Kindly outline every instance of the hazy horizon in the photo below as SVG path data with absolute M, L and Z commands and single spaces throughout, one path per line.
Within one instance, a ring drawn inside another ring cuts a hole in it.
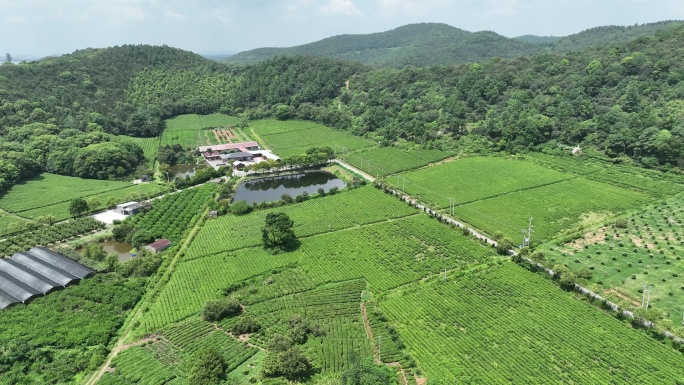
M 87 0 L 65 0 L 58 3 L 45 0 L 25 0 L 21 2 L 0 0 L 3 12 L 0 18 L 0 51 L 18 59 L 69 53 L 79 49 L 98 48 L 127 44 L 166 45 L 205 54 L 234 53 L 261 47 L 289 47 L 309 43 L 340 34 L 363 34 L 387 31 L 408 24 L 428 22 L 443 23 L 472 32 L 490 30 L 507 37 L 527 35 L 548 36 L 565 36 L 595 27 L 610 25 L 629 25 L 684 19 L 684 3 L 672 0 L 593 0 L 561 1 L 553 4 L 539 0 L 464 0 L 460 1 L 434 0 L 266 0 L 240 1 L 196 0 L 191 1 L 169 0 L 112 0 L 100 3 Z

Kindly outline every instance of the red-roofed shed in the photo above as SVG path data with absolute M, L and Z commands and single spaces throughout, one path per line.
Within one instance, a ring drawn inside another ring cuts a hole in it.
M 171 241 L 167 239 L 160 239 L 144 247 L 153 253 L 157 253 L 165 250 L 170 247 L 171 243 Z

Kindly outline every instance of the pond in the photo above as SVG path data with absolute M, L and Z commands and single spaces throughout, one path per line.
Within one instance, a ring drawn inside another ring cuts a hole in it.
M 293 198 L 305 192 L 309 194 L 317 193 L 318 189 L 323 188 L 327 193 L 332 187 L 343 188 L 346 186 L 345 182 L 330 173 L 321 171 L 297 174 L 253 179 L 245 182 L 239 185 L 235 194 L 233 201 L 245 200 L 250 204 L 264 201 L 268 202 L 280 200 L 283 194 L 288 194 Z
M 134 257 L 130 253 L 133 248 L 133 246 L 129 244 L 113 241 L 107 241 L 102 243 L 103 249 L 107 254 L 114 253 L 118 254 L 119 258 L 119 262 L 124 262 Z
M 186 176 L 191 177 L 195 175 L 198 170 L 207 168 L 207 165 L 203 163 L 204 164 L 177 164 L 169 167 L 169 172 L 170 180 L 172 181 L 178 178 L 184 179 Z

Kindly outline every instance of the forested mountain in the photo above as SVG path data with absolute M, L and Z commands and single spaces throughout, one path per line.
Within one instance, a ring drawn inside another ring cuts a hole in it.
M 684 25 L 682 21 L 664 21 L 655 23 L 630 26 L 608 26 L 592 28 L 566 37 L 526 35 L 510 39 L 490 31 L 469 32 L 445 24 L 425 23 L 408 25 L 385 32 L 362 35 L 341 35 L 328 38 L 315 42 L 290 48 L 260 48 L 239 53 L 222 61 L 227 63 L 242 64 L 254 63 L 279 55 L 305 55 L 327 57 L 356 61 L 377 67 L 396 68 L 411 66 L 454 65 L 487 60 L 497 57 L 506 58 L 525 56 L 546 52 L 569 52 L 602 45 L 623 42 L 640 37 L 651 36 L 658 32 Z
M 651 36 L 660 31 L 665 31 L 682 26 L 684 22 L 680 21 L 663 21 L 661 22 L 630 26 L 603 26 L 588 29 L 578 33 L 560 38 L 553 46 L 553 51 L 562 52 L 566 52 L 582 50 L 591 47 L 595 47 L 607 44 L 613 44 L 623 42 L 642 37 Z
M 165 47 L 131 46 L 79 51 L 71 55 L 23 64 L 0 65 L 0 190 L 41 171 L 95 178 L 119 178 L 131 172 L 143 159 L 139 148 L 118 143 L 112 134 L 157 135 L 163 127 L 163 119 L 177 114 L 223 112 L 249 119 L 268 117 L 311 120 L 367 137 L 388 145 L 403 141 L 415 142 L 428 147 L 461 148 L 467 151 L 496 150 L 515 152 L 577 144 L 600 151 L 622 161 L 634 160 L 647 167 L 664 168 L 682 166 L 684 135 L 684 26 L 626 42 L 567 53 L 547 53 L 512 59 L 495 59 L 465 65 L 393 69 L 377 69 L 354 62 L 304 56 L 275 58 L 247 66 L 226 66 L 185 51 Z
M 316 42 L 289 48 L 261 48 L 239 53 L 226 59 L 225 63 L 245 64 L 257 62 L 279 55 L 304 55 L 328 57 L 359 62 L 378 67 L 396 67 L 440 65 L 450 65 L 485 60 L 495 57 L 513 57 L 530 55 L 539 51 L 539 46 L 502 36 L 490 31 L 469 32 L 445 24 L 429 23 L 421 23 L 403 26 L 390 31 L 363 35 L 343 35 L 327 38 Z

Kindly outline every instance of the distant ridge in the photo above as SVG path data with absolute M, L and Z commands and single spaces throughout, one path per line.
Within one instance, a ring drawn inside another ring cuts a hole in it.
M 543 52 L 565 52 L 581 50 L 590 47 L 616 43 L 656 34 L 657 32 L 684 25 L 683 21 L 663 21 L 655 23 L 631 26 L 607 26 L 592 28 L 566 37 L 525 35 L 513 38 L 503 36 L 491 31 L 470 32 L 446 24 L 434 23 L 411 24 L 388 31 L 369 34 L 347 35 L 338 35 L 307 44 L 285 48 L 266 47 L 238 53 L 220 61 L 227 63 L 240 64 L 250 64 L 281 55 L 301 55 L 325 57 L 355 61 L 378 67 L 398 67 L 440 65 L 456 65 L 470 62 L 483 61 L 496 57 L 508 58 L 532 55 Z

